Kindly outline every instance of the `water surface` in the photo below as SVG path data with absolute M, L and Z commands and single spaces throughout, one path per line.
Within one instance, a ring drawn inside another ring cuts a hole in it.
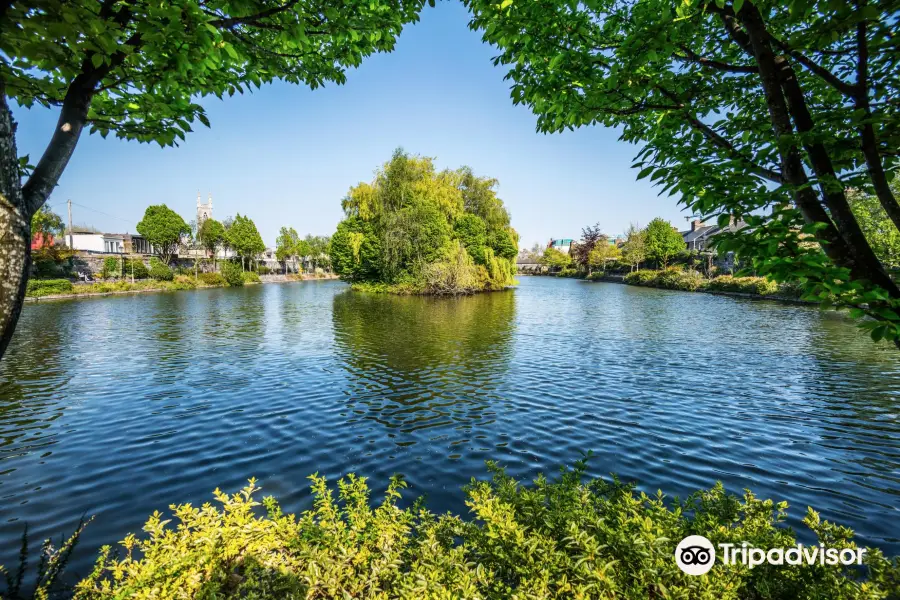
M 529 478 L 578 459 L 584 450 L 594 450 L 593 473 L 616 473 L 639 482 L 642 489 L 682 495 L 720 480 L 734 493 L 748 487 L 763 496 L 789 500 L 796 518 L 811 504 L 827 518 L 853 527 L 864 542 L 900 555 L 900 399 L 900 361 L 895 350 L 873 344 L 842 316 L 807 307 L 617 285 L 525 277 L 517 290 L 458 299 L 408 298 L 352 293 L 339 282 L 312 282 L 40 303 L 27 306 L 7 356 L 0 364 L 0 564 L 12 564 L 26 520 L 37 538 L 68 532 L 82 513 L 95 514 L 72 567 L 84 575 L 99 547 L 140 529 L 147 515 L 174 502 L 204 502 L 216 486 L 233 492 L 253 475 L 290 510 L 309 506 L 307 474 L 318 472 L 332 478 L 354 470 L 381 488 L 393 472 L 405 474 L 415 495 L 426 494 L 433 510 L 465 511 L 458 489 L 473 477 L 484 477 L 484 460 L 497 459 L 518 477 Z

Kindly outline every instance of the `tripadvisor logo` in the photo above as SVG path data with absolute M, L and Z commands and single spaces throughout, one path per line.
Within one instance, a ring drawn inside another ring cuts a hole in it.
M 732 543 L 718 543 L 722 563 L 726 565 L 743 564 L 751 569 L 762 564 L 777 565 L 789 565 L 814 564 L 834 566 L 839 565 L 861 565 L 867 548 L 828 548 L 823 545 L 807 546 L 800 544 L 790 548 L 776 548 L 765 550 L 751 546 L 745 542 L 739 545 Z M 676 563 L 683 572 L 690 575 L 702 575 L 707 573 L 715 563 L 716 549 L 708 539 L 702 536 L 694 535 L 685 538 L 676 546 L 675 555 Z

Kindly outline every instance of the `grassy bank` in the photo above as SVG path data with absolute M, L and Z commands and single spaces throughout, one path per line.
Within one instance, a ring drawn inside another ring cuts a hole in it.
M 336 497 L 323 478 L 312 475 L 312 509 L 296 516 L 283 513 L 273 498 L 259 499 L 255 482 L 232 496 L 215 490 L 215 504 L 171 506 L 172 515 L 152 514 L 140 536 L 127 535 L 116 552 L 104 546 L 92 573 L 77 585 L 75 597 L 82 600 L 117 598 L 237 598 L 258 599 L 309 598 L 449 599 L 576 598 L 636 599 L 657 598 L 791 599 L 802 598 L 857 599 L 891 598 L 900 593 L 900 559 L 887 560 L 877 548 L 865 551 L 863 568 L 824 564 L 749 567 L 717 560 L 709 573 L 702 576 L 685 575 L 675 563 L 675 546 L 688 535 L 704 535 L 715 545 L 745 543 L 764 550 L 796 547 L 795 533 L 784 524 L 788 505 L 745 494 L 741 497 L 728 495 L 720 484 L 680 500 L 646 495 L 615 479 L 587 479 L 583 462 L 552 480 L 540 477 L 529 485 L 520 484 L 492 465 L 492 480 L 473 482 L 464 489 L 471 517 L 431 514 L 421 502 L 402 502 L 403 480 L 395 476 L 379 504 L 373 507 L 365 479 L 350 475 L 339 482 Z M 823 521 L 809 508 L 803 522 L 808 535 L 831 548 L 857 549 L 851 530 Z
M 736 294 L 786 300 L 800 300 L 802 293 L 798 286 L 791 284 L 780 284 L 762 277 L 737 277 L 726 275 L 708 279 L 696 271 L 688 271 L 677 268 L 671 268 L 664 270 L 639 270 L 626 274 L 622 280 L 625 284 L 684 291 Z M 596 281 L 610 280 L 608 276 L 601 272 L 596 272 L 585 279 Z
M 148 279 L 132 281 L 108 281 L 85 284 L 76 284 L 66 279 L 46 280 L 29 280 L 26 298 L 72 297 L 108 294 L 160 291 L 192 290 L 202 288 L 231 287 L 261 283 L 257 273 L 248 272 L 240 275 L 240 284 L 236 281 L 229 283 L 220 273 L 203 273 L 197 278 L 182 275 L 176 276 L 170 281 Z

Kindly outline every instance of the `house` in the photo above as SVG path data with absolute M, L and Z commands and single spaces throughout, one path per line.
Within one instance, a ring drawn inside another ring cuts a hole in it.
M 73 250 L 100 253 L 124 253 L 124 234 L 103 233 L 81 228 L 74 228 L 66 233 L 66 240 Z
M 737 231 L 747 226 L 745 222 L 741 221 L 736 221 L 732 218 L 730 224 L 724 227 L 715 226 L 706 226 L 702 221 L 694 220 L 689 231 L 681 232 L 686 244 L 687 250 L 700 252 L 710 249 L 710 243 L 713 237 L 723 232 Z
M 567 239 L 551 239 L 547 246 L 548 249 L 553 248 L 567 255 L 570 253 L 570 249 L 574 241 L 575 240 L 566 238 Z
M 695 219 L 691 223 L 691 227 L 689 231 L 680 232 L 685 242 L 688 251 L 701 251 L 707 246 L 708 240 L 708 235 L 715 227 L 706 225 L 700 220 Z

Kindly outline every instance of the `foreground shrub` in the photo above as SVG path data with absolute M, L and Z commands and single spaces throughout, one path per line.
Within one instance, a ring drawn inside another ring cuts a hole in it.
M 267 275 L 272 273 L 276 271 L 264 265 L 260 265 L 257 271 L 259 275 Z
M 207 273 L 200 273 L 198 276 L 199 281 L 203 284 L 209 286 L 226 286 L 226 281 L 222 274 L 217 272 L 209 272 Z
M 721 291 L 743 293 L 757 295 L 769 295 L 776 294 L 779 290 L 778 284 L 763 277 L 734 277 L 729 275 L 726 275 L 715 278 L 709 282 L 709 289 L 712 291 Z
M 261 283 L 259 275 L 257 272 L 250 271 L 242 272 L 242 278 L 244 283 Z
M 586 279 L 590 281 L 597 281 L 603 279 L 606 275 L 606 273 L 602 271 L 595 271 L 587 276 Z
M 770 548 L 795 546 L 795 533 L 784 525 L 787 505 L 757 498 L 747 491 L 742 498 L 728 495 L 720 484 L 680 501 L 646 495 L 617 480 L 586 479 L 583 461 L 554 481 L 541 476 L 530 485 L 522 485 L 491 464 L 492 481 L 473 481 L 466 489 L 472 521 L 451 515 L 433 516 L 419 501 L 404 509 L 398 505 L 404 481 L 393 477 L 382 502 L 373 509 L 365 479 L 351 475 L 339 480 L 336 499 L 323 478 L 312 476 L 313 508 L 297 516 L 283 514 L 275 500 L 264 498 L 265 515 L 259 515 L 255 481 L 235 495 L 214 491 L 216 504 L 172 506 L 174 523 L 157 512 L 151 516 L 141 537 L 127 535 L 118 556 L 107 546 L 102 549 L 93 572 L 77 585 L 75 598 L 86 600 L 113 598 L 368 598 L 443 599 L 570 598 L 643 599 L 647 598 L 808 599 L 885 598 L 900 591 L 900 560 L 889 561 L 877 550 L 868 550 L 864 573 L 828 565 L 762 566 L 754 568 L 717 562 L 707 576 L 694 577 L 682 573 L 674 561 L 675 545 L 687 535 L 704 535 L 713 542 Z M 810 508 L 803 523 L 822 543 L 835 548 L 855 548 L 851 531 L 824 521 Z
M 74 287 L 72 282 L 66 279 L 49 279 L 45 280 L 31 279 L 27 282 L 26 296 L 33 297 L 38 297 L 52 295 L 72 293 Z
M 149 270 L 149 274 L 152 279 L 159 281 L 172 281 L 174 277 L 173 271 L 166 265 L 161 262 L 154 262 Z
M 235 262 L 225 262 L 221 263 L 221 273 L 228 286 L 235 286 L 239 287 L 244 285 L 244 281 L 241 267 Z

